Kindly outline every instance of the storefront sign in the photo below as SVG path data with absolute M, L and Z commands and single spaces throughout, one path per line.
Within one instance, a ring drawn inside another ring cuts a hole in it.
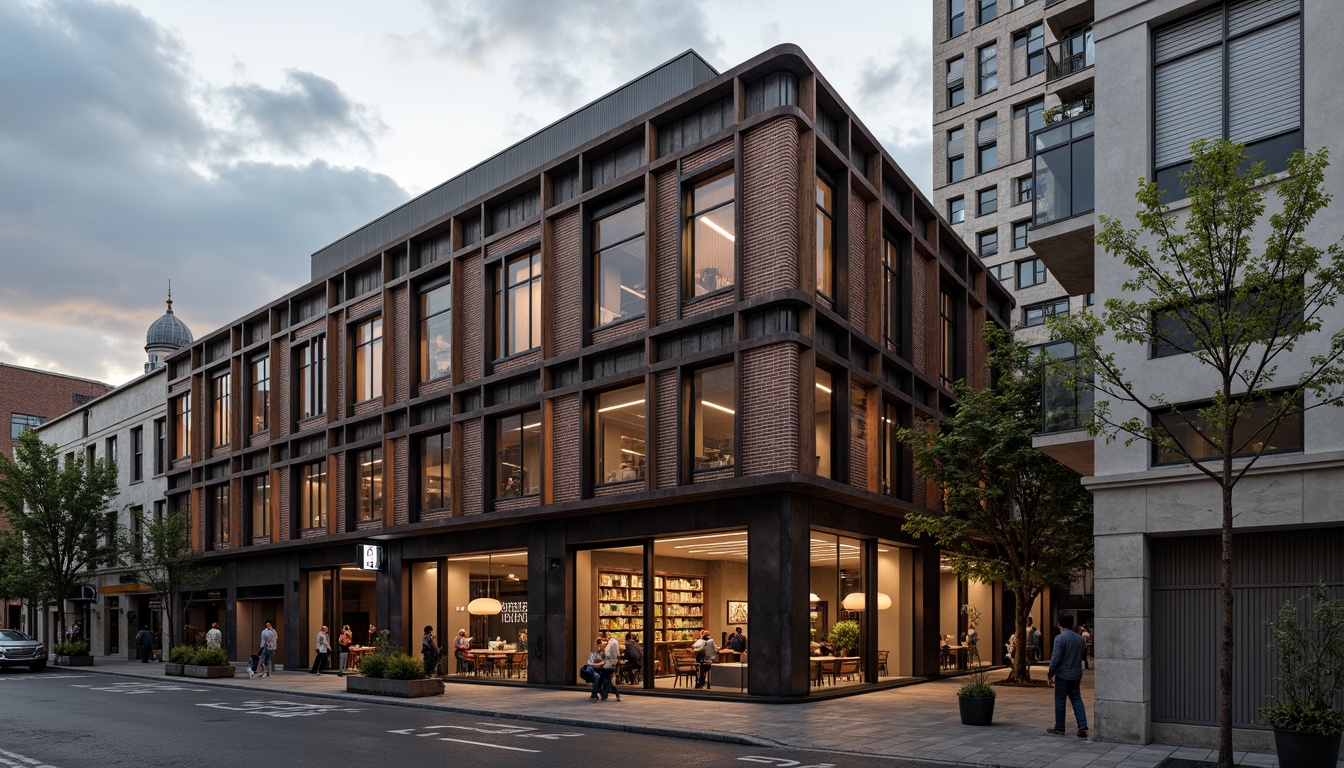
M 528 610 L 528 605 L 527 601 L 503 601 L 500 615 L 502 623 L 509 624 L 526 624 L 528 620 L 527 614 Z
M 358 544 L 357 549 L 357 561 L 361 570 L 372 571 L 386 571 L 386 564 L 384 546 L 372 544 Z

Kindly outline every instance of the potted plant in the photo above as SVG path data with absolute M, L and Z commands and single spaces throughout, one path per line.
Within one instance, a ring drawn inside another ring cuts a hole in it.
M 1344 712 L 1333 706 L 1344 691 L 1344 600 L 1331 598 L 1325 585 L 1321 582 L 1299 601 L 1302 607 L 1285 600 L 1276 619 L 1267 622 L 1270 636 L 1269 646 L 1276 658 L 1277 693 L 1269 696 L 1270 705 L 1260 708 L 1260 715 L 1273 727 L 1279 764 L 1297 768 L 1334 767 L 1339 757 L 1341 735 L 1344 731 Z
M 220 648 L 196 648 L 189 646 L 177 646 L 170 651 L 169 662 L 164 668 L 165 674 L 206 679 L 235 677 L 236 670 L 229 662 L 227 652 Z
M 847 656 L 851 651 L 855 651 L 859 648 L 860 630 L 859 623 L 848 619 L 835 622 L 830 631 L 829 638 L 837 656 Z
M 360 676 L 346 676 L 347 692 L 408 698 L 441 695 L 445 691 L 442 680 L 426 678 L 422 660 L 404 653 L 392 652 L 380 646 L 379 650 L 365 656 L 359 661 Z
M 82 641 L 57 643 L 52 647 L 56 655 L 56 664 L 68 666 L 91 666 L 95 662 L 90 654 L 88 642 Z
M 988 684 L 986 668 L 981 659 L 977 642 L 970 642 L 968 652 L 972 671 L 968 677 L 968 681 L 958 689 L 959 709 L 962 724 L 976 726 L 991 725 L 996 693 Z M 968 637 L 972 638 L 976 637 L 975 629 L 980 619 L 980 612 L 972 604 L 966 604 L 961 611 L 967 615 L 969 628 Z

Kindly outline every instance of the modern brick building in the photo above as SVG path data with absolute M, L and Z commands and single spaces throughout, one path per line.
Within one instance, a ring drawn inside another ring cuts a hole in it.
M 34 428 L 111 390 L 109 385 L 77 377 L 0 363 L 0 413 L 8 414 L 10 427 L 7 433 L 0 435 L 0 451 L 11 457 L 18 437 L 25 428 Z M 23 623 L 21 606 L 17 600 L 7 600 L 0 612 L 0 627 L 20 627 Z M 0 526 L 8 525 L 0 514 Z
M 946 410 L 955 378 L 986 384 L 982 324 L 1007 322 L 1012 302 L 798 48 L 782 45 L 720 75 L 690 51 L 315 253 L 312 282 L 201 338 L 168 360 L 169 507 L 191 510 L 199 547 L 222 568 L 217 601 L 205 600 L 188 622 L 219 616 L 236 649 L 250 647 L 266 620 L 278 622 L 286 665 L 307 664 L 318 625 L 351 625 L 359 642 L 375 626 L 412 649 L 427 624 L 446 642 L 460 627 L 481 647 L 528 640 L 506 671 L 534 683 L 571 684 L 599 629 L 632 634 L 647 646 L 646 687 L 677 686 L 674 655 L 705 628 L 716 637 L 741 625 L 751 639 L 749 664 L 722 667 L 717 686 L 764 696 L 807 695 L 818 676 L 808 650 L 841 618 L 861 623 L 856 663 L 823 681 L 862 684 L 939 674 L 938 636 L 966 630 L 957 608 L 969 600 L 992 612 L 994 587 L 959 584 L 940 564 L 939 550 L 900 531 L 903 514 L 931 503 L 892 430 Z

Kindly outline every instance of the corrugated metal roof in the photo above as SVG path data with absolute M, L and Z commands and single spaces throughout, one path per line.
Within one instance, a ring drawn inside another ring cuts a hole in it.
M 691 49 L 572 113 L 453 178 L 415 198 L 314 253 L 311 258 L 311 277 L 317 279 L 443 216 L 474 198 L 540 167 L 547 162 L 716 77 L 720 74 Z

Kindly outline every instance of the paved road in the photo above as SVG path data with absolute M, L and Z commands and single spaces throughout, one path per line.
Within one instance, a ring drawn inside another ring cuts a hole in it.
M 592 768 L 595 764 L 665 768 L 914 768 L 935 763 L 829 752 L 736 745 L 520 721 L 259 690 L 237 690 L 176 679 L 139 679 L 52 669 L 42 673 L 0 672 L 0 767 L 105 768 L 112 766 L 191 768 L 292 768 L 296 766 L 421 766 L 470 763 L 500 767 Z M 624 703 L 579 701 L 574 708 L 595 719 Z

